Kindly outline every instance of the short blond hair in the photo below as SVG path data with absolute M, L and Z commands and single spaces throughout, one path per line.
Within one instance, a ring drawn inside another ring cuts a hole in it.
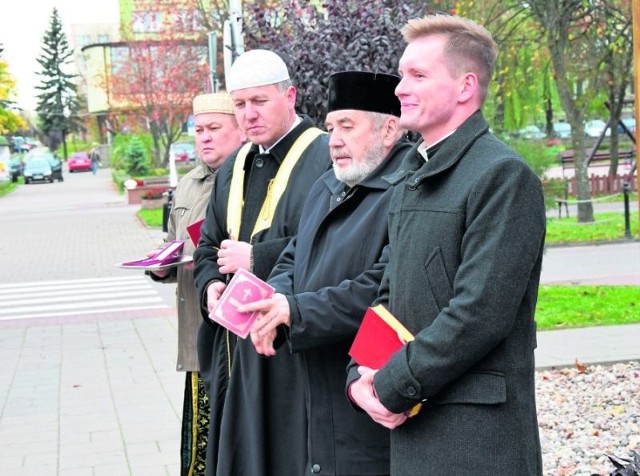
M 498 52 L 498 48 L 490 32 L 480 25 L 466 18 L 441 14 L 437 14 L 409 20 L 401 31 L 406 42 L 410 43 L 415 40 L 426 36 L 437 35 L 443 35 L 448 39 L 445 48 L 445 59 L 447 67 L 455 78 L 466 72 L 472 72 L 476 74 L 480 88 L 480 94 L 481 104 L 485 101 L 488 92 L 488 88 L 494 71 Z

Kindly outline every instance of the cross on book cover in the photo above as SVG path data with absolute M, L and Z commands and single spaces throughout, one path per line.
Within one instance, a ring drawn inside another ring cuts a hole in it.
M 211 312 L 209 317 L 214 321 L 226 328 L 240 337 L 245 339 L 249 333 L 252 326 L 259 313 L 258 311 L 247 313 L 241 313 L 236 309 L 241 305 L 269 298 L 274 294 L 274 288 L 247 270 L 240 268 L 234 275 L 221 296 L 215 309 Z

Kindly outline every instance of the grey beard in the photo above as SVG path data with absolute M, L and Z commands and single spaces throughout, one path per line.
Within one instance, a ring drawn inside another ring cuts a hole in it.
M 365 151 L 365 159 L 361 162 L 353 162 L 347 170 L 338 169 L 334 164 L 334 172 L 337 179 L 351 187 L 355 186 L 362 181 L 376 169 L 384 159 L 384 148 L 382 144 L 370 144 Z

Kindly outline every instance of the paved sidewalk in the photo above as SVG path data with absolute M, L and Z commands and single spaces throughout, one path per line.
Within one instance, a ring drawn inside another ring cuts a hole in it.
M 15 476 L 179 476 L 180 423 L 184 375 L 175 371 L 177 328 L 175 311 L 162 316 L 153 313 L 110 315 L 47 321 L 0 321 L 0 433 L 0 474 Z M 538 332 L 537 368 L 572 366 L 576 360 L 584 364 L 607 363 L 628 360 L 640 360 L 640 324 L 583 329 Z M 543 282 L 615 282 L 619 284 L 640 284 L 640 244 L 634 242 L 579 250 L 548 249 L 543 267 Z M 78 273 L 90 274 L 100 268 L 109 276 L 120 272 L 112 265 L 119 256 L 136 256 L 161 238 L 162 232 L 147 230 L 133 217 L 136 207 L 123 205 L 119 197 L 106 192 L 104 200 L 112 204 L 101 212 L 105 226 L 115 229 L 108 255 L 100 258 L 92 270 L 78 268 Z M 72 220 L 72 211 L 58 210 L 59 220 Z M 20 233 L 31 233 L 26 222 L 20 224 Z M 47 266 L 53 274 L 60 264 Z M 53 211 L 39 210 L 43 217 Z M 92 231 L 82 230 L 90 238 Z
M 541 280 L 542 284 L 609 285 L 625 285 L 640 286 L 640 244 L 637 240 L 622 243 L 549 248 L 545 252 Z M 537 332 L 538 346 L 536 350 L 536 364 L 538 368 L 561 367 L 575 365 L 576 360 L 584 364 L 609 363 L 630 360 L 640 360 L 640 324 L 635 325 L 613 326 Z
M 541 369 L 574 366 L 576 361 L 585 364 L 607 364 L 625 361 L 640 361 L 640 324 L 632 324 L 628 325 L 547 331 L 538 332 L 537 339 L 538 346 L 535 352 L 536 362 L 536 368 Z

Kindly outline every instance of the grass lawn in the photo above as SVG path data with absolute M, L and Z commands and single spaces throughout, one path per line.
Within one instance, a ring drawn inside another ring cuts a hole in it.
M 536 312 L 536 319 L 539 330 L 545 330 L 634 323 L 640 323 L 640 286 L 601 286 L 541 285 Z M 578 224 L 575 217 L 563 218 L 550 218 L 547 222 L 546 244 L 569 244 L 610 241 L 624 239 L 625 232 L 624 213 L 596 213 L 594 224 Z M 162 208 L 156 209 L 140 209 L 138 215 L 149 226 L 162 227 Z M 632 236 L 638 238 L 638 212 L 631 212 L 630 219 Z
M 162 227 L 163 210 L 162 206 L 158 208 L 153 208 L 149 209 L 143 208 L 140 209 L 137 214 L 140 219 L 149 227 L 155 227 L 159 228 Z
M 611 212 L 607 213 L 598 213 L 594 215 L 595 222 L 591 223 L 578 223 L 576 217 L 550 218 L 547 221 L 547 225 L 546 244 L 571 244 L 589 242 L 603 242 L 617 240 L 625 238 L 625 221 L 623 212 Z M 632 237 L 638 238 L 638 222 L 639 224 L 638 211 L 630 211 L 630 229 Z
M 536 319 L 539 330 L 545 330 L 636 323 L 640 322 L 640 286 L 579 286 L 541 285 L 539 291 L 539 296 L 536 311 Z
M 17 187 L 19 183 L 22 183 L 22 179 L 20 176 L 19 181 L 20 182 L 15 183 L 8 181 L 0 182 L 0 197 L 4 196 L 12 191 Z

